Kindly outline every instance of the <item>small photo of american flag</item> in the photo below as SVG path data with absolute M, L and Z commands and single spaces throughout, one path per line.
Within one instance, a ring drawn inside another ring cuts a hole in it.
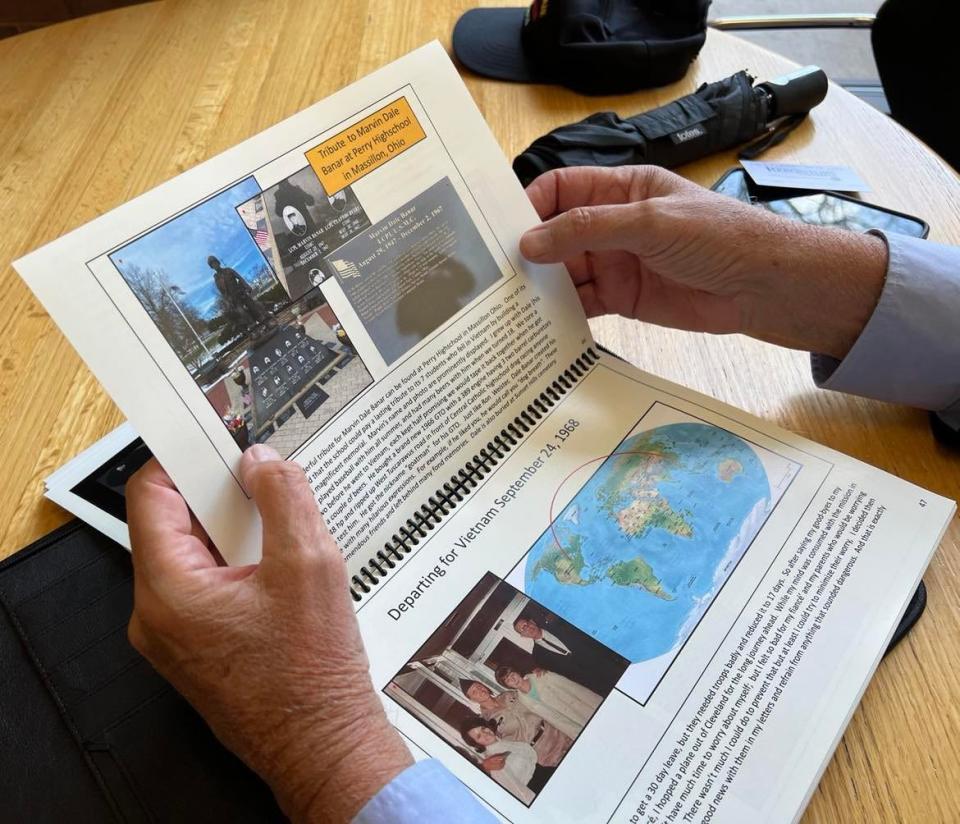
M 266 224 L 264 220 L 258 221 L 257 227 L 253 234 L 254 239 L 259 248 L 263 251 L 269 251 L 270 247 L 269 236 L 268 232 L 266 228 Z

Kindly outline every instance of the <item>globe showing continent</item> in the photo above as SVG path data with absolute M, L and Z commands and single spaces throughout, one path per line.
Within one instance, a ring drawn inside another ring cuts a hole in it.
M 628 437 L 579 492 L 529 552 L 525 572 L 525 593 L 633 662 L 641 662 L 664 654 L 682 644 L 742 556 L 769 512 L 771 495 L 766 470 L 750 444 L 723 429 L 700 423 L 669 424 Z

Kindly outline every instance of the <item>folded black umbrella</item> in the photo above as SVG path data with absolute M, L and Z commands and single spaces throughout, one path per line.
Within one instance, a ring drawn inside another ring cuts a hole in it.
M 547 170 L 568 166 L 650 164 L 672 168 L 764 135 L 754 148 L 753 156 L 782 139 L 827 93 L 827 78 L 821 69 L 810 66 L 779 79 L 754 86 L 752 77 L 743 70 L 715 83 L 704 84 L 695 92 L 656 109 L 624 119 L 613 112 L 601 112 L 576 123 L 562 126 L 539 138 L 514 160 L 512 167 L 524 186 Z

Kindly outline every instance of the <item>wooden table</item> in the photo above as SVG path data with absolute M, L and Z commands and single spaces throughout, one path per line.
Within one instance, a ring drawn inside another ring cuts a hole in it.
M 198 2 L 157 2 L 82 19 L 0 41 L 0 215 L 0 422 L 0 558 L 61 523 L 68 516 L 42 498 L 42 479 L 121 421 L 122 417 L 8 264 L 11 260 L 252 135 L 427 40 L 438 38 L 449 47 L 451 27 L 469 0 L 310 2 Z M 926 577 L 931 602 L 919 626 L 881 666 L 806 813 L 804 822 L 953 822 L 960 806 L 960 587 L 960 526 L 954 521 Z M 960 492 L 960 457 L 934 444 L 924 413 L 814 389 L 805 356 L 736 337 L 712 338 L 604 319 L 594 323 L 598 338 L 645 369 L 704 392 L 952 498 Z M 927 218 L 935 240 L 960 244 L 960 184 L 953 172 L 899 127 L 836 87 L 811 120 L 768 157 L 854 165 L 873 187 L 870 200 Z M 544 131 L 604 108 L 627 114 L 657 105 L 745 67 L 760 78 L 772 78 L 792 67 L 786 60 L 731 36 L 711 31 L 705 48 L 685 80 L 664 89 L 621 98 L 583 98 L 561 88 L 507 84 L 467 76 L 467 84 L 508 156 L 514 155 Z M 732 152 L 685 167 L 682 173 L 707 186 L 735 163 Z

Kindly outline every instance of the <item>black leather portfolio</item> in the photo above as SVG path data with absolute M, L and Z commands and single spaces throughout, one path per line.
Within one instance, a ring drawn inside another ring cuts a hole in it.
M 217 741 L 204 722 L 127 642 L 126 627 L 132 607 L 132 570 L 129 552 L 86 525 L 75 520 L 0 563 L 0 822 L 51 822 L 267 822 L 284 820 L 267 786 Z
M 81 521 L 73 521 L 0 564 L 0 821 L 47 822 L 267 822 L 284 820 L 267 786 L 217 741 L 205 723 L 127 642 L 126 627 L 132 606 L 132 567 L 128 552 Z M 922 583 L 890 643 L 891 649 L 921 615 L 926 599 Z

